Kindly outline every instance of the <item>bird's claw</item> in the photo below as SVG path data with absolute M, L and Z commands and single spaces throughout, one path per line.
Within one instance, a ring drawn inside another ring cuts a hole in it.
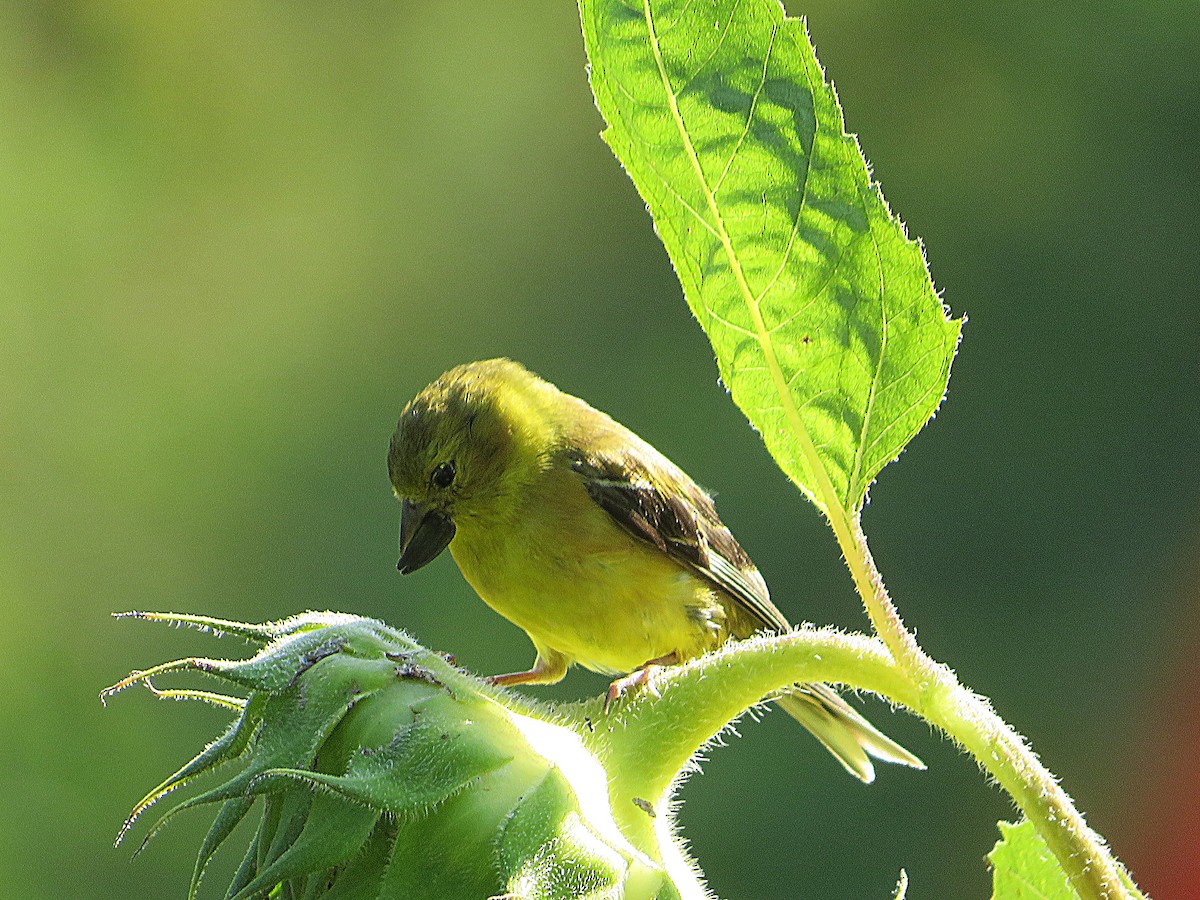
M 651 663 L 627 675 L 612 682 L 608 690 L 604 706 L 605 713 L 607 713 L 614 702 L 622 697 L 629 691 L 637 687 L 643 687 L 653 696 L 657 699 L 661 699 L 661 694 L 651 679 L 656 672 L 663 667 L 660 665 Z

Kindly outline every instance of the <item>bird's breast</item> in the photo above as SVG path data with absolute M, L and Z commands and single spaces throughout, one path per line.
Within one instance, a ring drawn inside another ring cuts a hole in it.
M 629 536 L 586 497 L 568 518 L 531 511 L 506 528 L 482 529 L 471 523 L 462 523 L 450 549 L 465 578 L 488 605 L 527 632 L 536 645 L 562 654 L 590 669 L 610 673 L 631 671 L 649 660 L 676 653 L 684 660 L 708 650 L 724 639 L 725 606 L 707 583 L 651 545 Z

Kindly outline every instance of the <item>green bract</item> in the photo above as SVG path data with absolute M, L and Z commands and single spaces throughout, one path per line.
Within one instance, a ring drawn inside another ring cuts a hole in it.
M 581 0 L 582 19 L 597 104 L 609 125 L 603 135 L 628 171 L 653 216 L 693 311 L 714 345 L 722 378 L 785 472 L 824 510 L 834 499 L 846 509 L 858 509 L 872 480 L 930 418 L 943 398 L 962 322 L 949 319 L 933 288 L 920 247 L 888 209 L 853 137 L 845 133 L 840 107 L 819 65 L 802 21 L 786 18 L 777 0 L 718 2 L 711 0 Z

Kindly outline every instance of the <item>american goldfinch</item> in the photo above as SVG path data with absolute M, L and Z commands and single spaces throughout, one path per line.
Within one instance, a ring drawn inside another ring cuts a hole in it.
M 763 577 L 717 515 L 711 497 L 660 452 L 613 419 L 507 359 L 469 363 L 450 370 L 426 387 L 404 408 L 389 446 L 388 467 L 395 493 L 402 502 L 399 570 L 406 575 L 430 562 L 448 546 L 462 574 L 487 605 L 527 632 L 538 654 L 531 670 L 493 677 L 501 685 L 558 682 L 573 663 L 606 674 L 635 673 L 633 679 L 614 683 L 615 690 L 643 678 L 647 665 L 678 663 L 755 632 L 785 632 L 790 624 L 771 601 Z M 852 775 L 868 783 L 875 777 L 871 757 L 922 769 L 921 761 L 875 729 L 826 684 L 802 684 L 776 701 L 820 740 Z

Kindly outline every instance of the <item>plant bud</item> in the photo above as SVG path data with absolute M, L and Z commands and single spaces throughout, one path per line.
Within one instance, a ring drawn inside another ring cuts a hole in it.
M 432 900 L 451 898 L 623 898 L 701 898 L 707 895 L 674 836 L 667 818 L 667 797 L 622 803 L 622 816 L 614 815 L 615 790 L 596 752 L 586 718 L 558 715 L 484 683 L 380 622 L 329 613 L 309 614 L 263 626 L 168 614 L 131 614 L 142 618 L 189 624 L 250 639 L 261 649 L 248 660 L 187 659 L 135 673 L 106 691 L 105 696 L 141 681 L 161 696 L 202 699 L 238 710 L 238 716 L 226 732 L 137 804 L 118 841 L 144 810 L 166 794 L 219 767 L 233 771 L 223 782 L 175 806 L 151 830 L 148 838 L 179 811 L 215 805 L 216 815 L 197 857 L 189 897 L 195 897 L 209 860 L 256 805 L 261 807 L 260 820 L 226 896 L 232 900 L 264 897 Z M 243 690 L 245 698 L 204 692 L 158 690 L 152 681 L 158 674 L 197 669 Z

